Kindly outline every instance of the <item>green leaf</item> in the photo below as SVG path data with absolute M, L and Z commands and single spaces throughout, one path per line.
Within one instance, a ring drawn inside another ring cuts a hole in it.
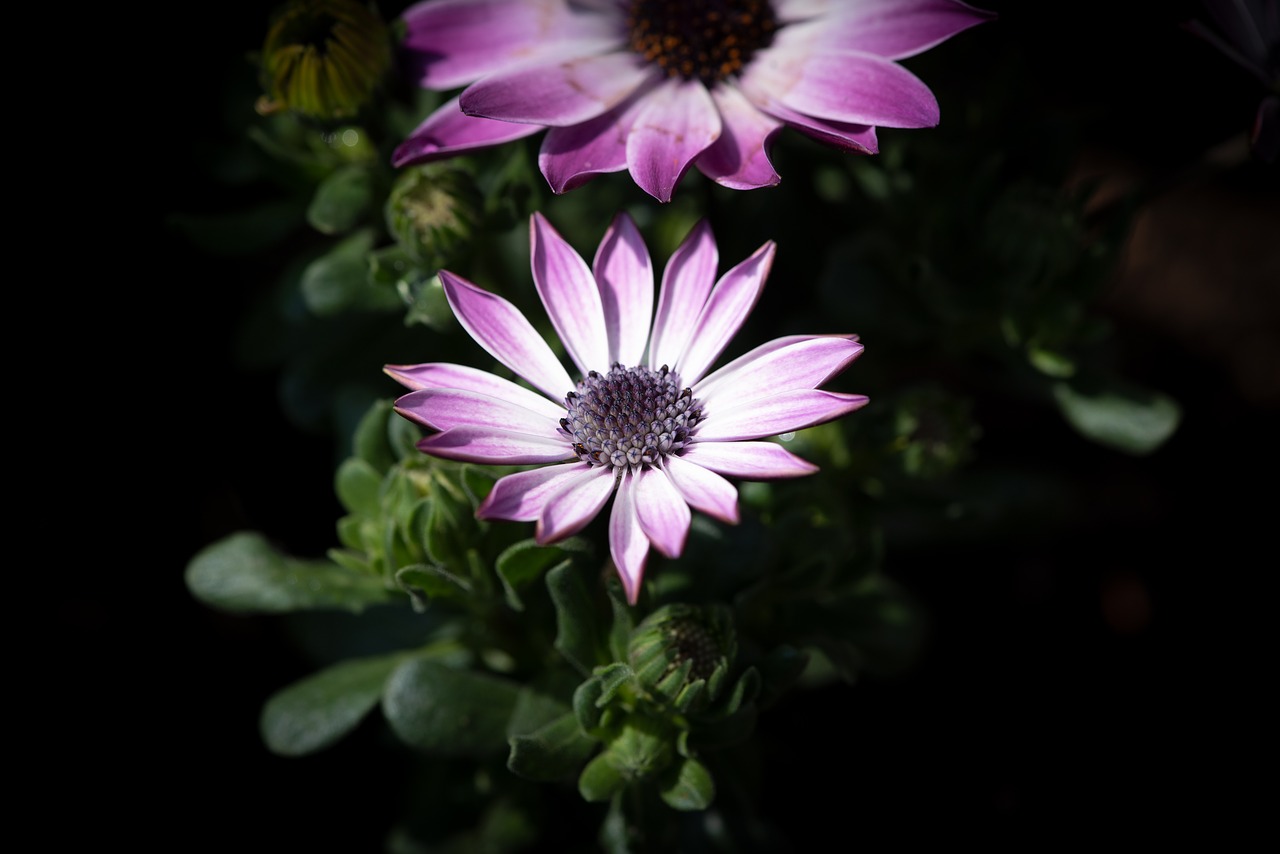
M 413 598 L 415 609 L 420 611 L 425 609 L 430 600 L 440 598 L 453 598 L 471 593 L 471 585 L 465 580 L 438 566 L 423 564 L 415 564 L 398 569 L 395 578 L 400 587 Z
M 186 568 L 185 580 L 189 590 L 197 599 L 216 608 L 237 613 L 279 613 L 310 609 L 342 609 L 358 613 L 369 605 L 392 601 L 394 596 L 377 577 L 362 575 L 327 561 L 305 561 L 283 556 L 272 548 L 261 534 L 241 531 L 207 547 L 193 557 Z
M 600 802 L 608 800 L 626 784 L 621 772 L 611 764 L 604 754 L 599 754 L 586 765 L 579 776 L 578 785 L 580 794 L 587 802 Z
M 275 753 L 286 756 L 299 756 L 318 751 L 334 743 L 356 727 L 379 700 L 388 676 L 403 655 L 391 655 L 342 662 L 299 681 L 273 694 L 264 706 L 260 720 L 260 730 L 267 747 Z
M 591 599 L 578 571 L 571 562 L 566 562 L 552 569 L 546 576 L 547 584 L 557 615 L 557 630 L 554 647 L 584 674 L 590 673 L 596 661 L 596 621 Z
M 1145 455 L 1155 450 L 1173 434 L 1180 422 L 1181 408 L 1174 399 L 1157 392 L 1112 383 L 1093 393 L 1082 392 L 1066 382 L 1053 385 L 1053 395 L 1062 413 L 1074 428 L 1089 439 L 1116 450 L 1135 455 Z
M 553 781 L 566 779 L 578 771 L 597 746 L 597 742 L 585 735 L 573 713 L 566 713 L 529 734 L 523 735 L 514 735 L 509 739 L 510 751 L 507 765 L 512 772 L 528 779 L 540 781 Z
M 362 164 L 350 164 L 337 168 L 320 183 L 307 210 L 306 217 L 309 224 L 324 234 L 339 234 L 351 230 L 371 210 L 373 197 L 373 176 L 370 169 Z
M 495 568 L 503 586 L 508 604 L 515 610 L 522 611 L 525 607 L 519 596 L 519 590 L 537 578 L 546 570 L 564 557 L 564 550 L 554 546 L 545 547 L 540 545 L 533 539 L 527 539 L 516 543 L 504 550 L 498 557 L 495 563 Z
M 364 460 L 357 457 L 351 457 L 341 462 L 335 477 L 335 490 L 339 499 L 345 508 L 351 513 L 370 518 L 379 518 L 381 511 L 380 492 L 383 478 L 374 467 Z
M 301 289 L 308 308 L 318 316 L 333 315 L 359 305 L 375 292 L 367 285 L 367 253 L 372 249 L 375 237 L 372 229 L 366 228 L 355 232 L 341 241 L 327 253 L 309 264 L 302 273 Z
M 393 417 L 402 420 L 398 415 L 393 415 L 393 401 L 386 399 L 381 399 L 374 402 L 358 423 L 353 439 L 353 451 L 356 456 L 370 465 L 375 471 L 384 474 L 395 464 L 396 455 L 391 443 L 388 428 L 388 420 Z
M 508 748 L 506 728 L 520 692 L 516 683 L 487 674 L 455 669 L 426 658 L 415 658 L 401 664 L 390 676 L 383 695 L 383 710 L 393 731 L 407 744 L 421 750 L 442 755 L 480 757 Z
M 660 797 L 672 808 L 683 811 L 703 810 L 710 806 L 715 797 L 715 786 L 711 774 L 703 764 L 692 758 L 686 758 L 672 771 L 665 774 L 660 790 Z

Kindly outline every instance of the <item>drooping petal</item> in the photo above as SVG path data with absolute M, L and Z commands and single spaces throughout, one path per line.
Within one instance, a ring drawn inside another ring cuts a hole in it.
M 732 85 L 720 85 L 711 92 L 723 121 L 720 138 L 697 158 L 696 166 L 707 178 L 732 189 L 751 189 L 775 185 L 781 182 L 768 157 L 768 149 L 775 135 L 783 126 L 781 122 L 759 111 Z
M 401 16 L 407 30 L 402 45 L 409 73 L 424 87 L 441 91 L 461 87 L 487 74 L 498 72 L 551 54 L 563 53 L 568 45 L 582 43 L 585 49 L 601 50 L 601 44 L 620 42 L 616 23 L 605 16 L 577 13 L 563 0 L 526 0 L 516 3 L 505 0 L 425 0 L 408 7 Z
M 643 531 L 658 551 L 667 557 L 676 558 L 682 553 L 691 522 L 691 513 L 688 505 L 665 472 L 659 468 L 649 468 L 638 471 L 635 476 L 634 497 L 637 518 Z
M 609 366 L 609 343 L 599 289 L 590 269 L 582 258 L 538 211 L 531 215 L 530 241 L 531 269 L 537 292 L 565 348 L 583 375 L 592 370 L 607 371 Z
M 795 111 L 812 116 L 846 123 L 901 128 L 933 127 L 939 122 L 939 108 L 933 93 L 918 77 L 897 63 L 866 52 L 827 52 L 812 54 L 771 50 L 761 53 L 740 77 L 740 86 L 749 99 L 758 105 L 776 101 Z
M 626 140 L 642 99 L 642 94 L 632 98 L 599 117 L 574 126 L 549 128 L 541 144 L 538 160 L 539 168 L 554 193 L 561 194 L 582 185 L 598 174 L 622 171 L 626 168 Z
M 786 390 L 817 387 L 842 371 L 864 350 L 855 336 L 827 335 L 798 335 L 780 338 L 752 350 L 702 379 L 693 389 L 695 396 L 713 410 L 722 405 L 731 406 Z
M 615 217 L 599 246 L 593 262 L 593 274 L 599 288 L 608 340 L 608 365 L 618 362 L 626 366 L 638 365 L 643 355 L 649 334 L 649 325 L 653 310 L 654 278 L 650 254 L 631 216 L 621 211 Z
M 512 122 L 531 123 L 546 126 L 568 126 L 595 118 L 616 106 L 644 84 L 653 72 L 634 54 L 627 51 L 579 58 L 556 64 L 522 66 L 482 78 L 467 88 L 460 97 L 460 106 L 465 114 Z
M 682 459 L 689 463 L 728 477 L 735 477 L 750 480 L 763 480 L 804 476 L 816 472 L 819 467 L 791 453 L 778 444 L 770 441 L 743 441 L 739 442 L 696 442 L 684 449 Z
M 553 543 L 578 532 L 596 516 L 614 490 L 615 476 L 609 467 L 594 467 L 562 483 L 558 490 L 548 497 L 542 513 L 537 520 L 535 539 L 541 544 Z
M 675 366 L 685 383 L 692 384 L 699 380 L 732 339 L 758 300 L 770 270 L 776 246 L 772 241 L 768 241 L 748 257 L 723 275 L 713 289 L 696 322 L 685 349 L 676 360 Z
M 664 269 L 658 304 L 649 349 L 649 367 L 656 369 L 665 364 L 671 366 L 675 364 L 686 344 L 716 279 L 719 258 L 716 244 L 709 222 L 700 219 L 672 255 Z
M 471 337 L 502 364 L 554 399 L 560 399 L 575 386 L 554 353 L 521 312 L 507 300 L 489 292 L 447 271 L 440 271 L 439 276 L 452 310 Z
M 713 411 L 698 428 L 697 438 L 702 441 L 730 442 L 772 436 L 816 425 L 846 414 L 864 406 L 868 401 L 867 396 L 810 389 L 798 389 L 763 398 L 757 398 L 739 407 Z
M 736 488 L 722 476 L 691 461 L 686 457 L 672 455 L 666 458 L 663 465 L 673 484 L 683 498 L 691 507 L 729 524 L 739 523 L 738 496 Z
M 780 49 L 813 51 L 824 50 L 846 50 L 863 51 L 894 60 L 916 55 L 975 25 L 996 18 L 994 13 L 978 9 L 956 0 L 859 0 L 842 5 L 836 13 L 780 29 L 772 46 Z
M 628 138 L 626 147 L 628 168 L 636 184 L 660 202 L 669 202 L 676 186 L 694 160 L 720 136 L 721 122 L 714 102 L 701 82 L 671 80 L 655 88 L 645 96 Z
M 497 480 L 476 512 L 477 518 L 528 522 L 537 520 L 541 515 L 549 498 L 565 486 L 579 482 L 592 468 L 585 463 L 576 462 L 557 465 L 550 465 L 505 476 Z
M 634 477 L 629 471 L 620 481 L 614 501 L 609 527 L 610 551 L 624 588 L 628 604 L 635 605 L 637 601 L 649 550 L 650 543 L 639 522 L 634 499 Z
M 563 416 L 565 409 L 562 400 L 554 402 L 524 387 L 489 372 L 451 363 L 424 363 L 415 365 L 384 365 L 384 372 L 410 389 L 437 388 L 459 389 L 500 398 L 528 409 L 553 420 Z
M 432 455 L 456 461 L 509 465 L 561 462 L 574 457 L 570 444 L 561 437 L 553 438 L 486 427 L 460 426 L 420 439 L 417 448 Z
M 558 415 L 550 418 L 506 399 L 466 390 L 437 388 L 425 388 L 403 395 L 395 401 L 395 411 L 407 418 L 432 429 L 442 431 L 464 426 L 501 429 L 554 439 L 558 438 Z
M 456 96 L 437 109 L 394 149 L 391 160 L 393 166 L 400 167 L 449 157 L 471 150 L 513 141 L 533 134 L 542 129 L 538 126 L 472 117 L 462 113 Z
M 775 100 L 767 104 L 759 105 L 761 109 L 815 139 L 848 151 L 864 154 L 874 154 L 878 152 L 878 143 L 875 128 L 870 126 L 822 119 L 800 113 L 790 109 Z

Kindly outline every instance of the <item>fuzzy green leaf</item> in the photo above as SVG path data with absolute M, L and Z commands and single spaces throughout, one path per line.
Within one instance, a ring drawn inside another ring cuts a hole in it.
M 275 753 L 286 756 L 300 756 L 318 751 L 334 743 L 356 727 L 379 700 L 387 678 L 402 656 L 396 655 L 345 661 L 303 679 L 273 694 L 264 705 L 260 720 L 260 730 L 267 747 Z
M 715 797 L 715 787 L 713 779 L 707 768 L 695 759 L 686 758 L 675 769 L 664 776 L 660 790 L 663 801 L 676 810 L 687 811 L 703 810 L 710 806 Z
M 376 518 L 380 515 L 381 507 L 380 494 L 382 477 L 374 467 L 359 457 L 350 457 L 341 463 L 335 476 L 335 491 L 343 506 L 351 513 L 370 518 Z
M 1181 418 L 1181 408 L 1173 398 L 1156 392 L 1112 385 L 1099 391 L 1086 393 L 1066 383 L 1058 383 L 1053 386 L 1054 397 L 1064 416 L 1075 429 L 1088 438 L 1105 446 L 1134 455 L 1146 455 L 1161 446 L 1176 430 Z
M 508 768 L 519 776 L 538 781 L 552 781 L 566 779 L 579 770 L 598 744 L 583 732 L 575 716 L 571 713 L 566 713 L 529 734 L 512 736 L 509 741 L 510 749 Z
M 546 576 L 547 584 L 557 615 L 557 630 L 554 646 L 584 674 L 590 673 L 596 661 L 597 633 L 595 614 L 590 597 L 580 575 L 571 562 L 565 562 L 552 569 Z
M 373 177 L 369 168 L 362 164 L 351 164 L 337 168 L 321 182 L 318 186 L 306 213 L 307 222 L 318 231 L 330 235 L 344 233 L 354 228 L 371 209 L 373 196 Z
M 272 548 L 263 536 L 255 532 L 240 532 L 229 536 L 205 548 L 192 558 L 185 571 L 186 586 L 196 598 L 213 607 L 236 613 L 277 613 L 313 609 L 342 609 L 358 613 L 369 605 L 392 601 L 394 596 L 377 577 L 358 574 L 347 568 L 327 561 L 304 561 L 284 556 Z
M 608 800 L 626 784 L 621 772 L 611 764 L 604 754 L 599 754 L 585 766 L 579 777 L 578 786 L 581 795 L 587 802 L 600 802 Z
M 429 659 L 417 658 L 402 663 L 390 676 L 383 695 L 383 710 L 393 731 L 410 746 L 432 753 L 451 756 L 485 756 L 507 748 L 507 725 L 517 701 L 520 688 L 516 683 L 487 674 L 456 669 Z

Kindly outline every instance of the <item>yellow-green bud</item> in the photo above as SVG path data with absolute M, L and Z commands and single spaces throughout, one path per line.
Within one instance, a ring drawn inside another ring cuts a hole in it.
M 483 202 L 481 194 L 472 176 L 462 167 L 448 163 L 430 163 L 405 169 L 397 177 L 386 202 L 386 220 L 388 227 L 401 246 L 412 258 L 426 269 L 437 270 L 448 264 L 456 253 L 470 242 L 481 217 Z
M 390 31 L 373 5 L 355 0 L 291 0 L 274 12 L 260 57 L 261 83 L 265 91 L 256 104 L 258 113 L 265 115 L 287 110 L 310 119 L 328 122 L 349 120 L 356 117 L 382 85 L 392 63 L 393 47 Z
M 629 642 L 628 658 L 636 679 L 652 695 L 673 705 L 682 712 L 697 712 L 717 697 L 723 685 L 736 650 L 731 618 L 726 607 L 717 605 L 706 608 L 683 604 L 670 604 L 655 611 L 636 627 Z

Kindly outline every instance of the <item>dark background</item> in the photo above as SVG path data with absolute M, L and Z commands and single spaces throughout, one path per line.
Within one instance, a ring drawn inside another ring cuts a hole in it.
M 1264 646 L 1269 606 L 1263 590 L 1274 571 L 1275 445 L 1280 423 L 1280 222 L 1274 165 L 1187 176 L 1181 170 L 1219 143 L 1241 143 L 1262 93 L 1259 83 L 1178 24 L 1201 13 L 1199 5 L 1080 3 L 988 3 L 1002 18 L 956 37 L 973 53 L 1012 51 L 1043 96 L 1025 109 L 1056 112 L 1082 133 L 1079 170 L 1117 187 L 1152 173 L 1185 177 L 1141 215 L 1104 310 L 1116 321 L 1127 374 L 1178 399 L 1186 416 L 1175 437 L 1151 456 L 1134 458 L 1089 445 L 1051 414 L 999 400 L 980 410 L 979 458 L 1032 465 L 1049 448 L 1076 480 L 1076 502 L 1062 533 L 1012 542 L 984 542 L 934 555 L 887 556 L 886 571 L 921 603 L 931 625 L 924 654 L 909 673 L 795 695 L 760 720 L 768 744 L 765 807 L 803 850 L 829 837 L 910 841 L 946 831 L 957 840 L 988 839 L 1030 824 L 1034 843 L 1077 831 L 1122 832 L 1146 840 L 1212 831 L 1220 841 L 1242 830 L 1263 799 L 1237 768 L 1262 763 L 1265 685 L 1276 672 Z M 269 754 L 256 731 L 259 711 L 269 694 L 311 671 L 278 620 L 218 614 L 190 598 L 182 572 L 193 553 L 236 529 L 259 530 L 296 555 L 319 555 L 330 545 L 340 509 L 332 492 L 333 450 L 329 438 L 301 431 L 282 415 L 276 376 L 236 364 L 231 336 L 258 283 L 242 259 L 210 258 L 161 224 L 160 239 L 172 259 L 166 292 L 188 321 L 163 333 L 176 364 L 155 365 L 146 399 L 163 404 L 166 459 L 133 458 L 125 478 L 144 473 L 148 491 L 143 523 L 164 545 L 127 569 L 122 602 L 88 590 L 65 598 L 64 627 L 89 639 L 129 638 L 101 667 L 138 677 L 125 727 L 89 739 L 113 749 L 93 778 L 110 787 L 116 769 L 143 764 L 159 810 L 201 842 L 174 844 L 180 850 L 289 847 L 373 852 L 404 807 L 403 762 L 373 725 L 318 755 L 290 760 Z M 232 4 L 170 42 L 166 68 L 181 75 L 183 95 L 165 112 L 166 164 L 157 213 L 234 210 L 237 190 L 200 168 L 227 139 L 221 111 L 253 109 L 237 81 L 253 80 L 245 56 L 262 42 L 268 6 Z M 943 106 L 982 96 L 981 79 L 929 80 Z

